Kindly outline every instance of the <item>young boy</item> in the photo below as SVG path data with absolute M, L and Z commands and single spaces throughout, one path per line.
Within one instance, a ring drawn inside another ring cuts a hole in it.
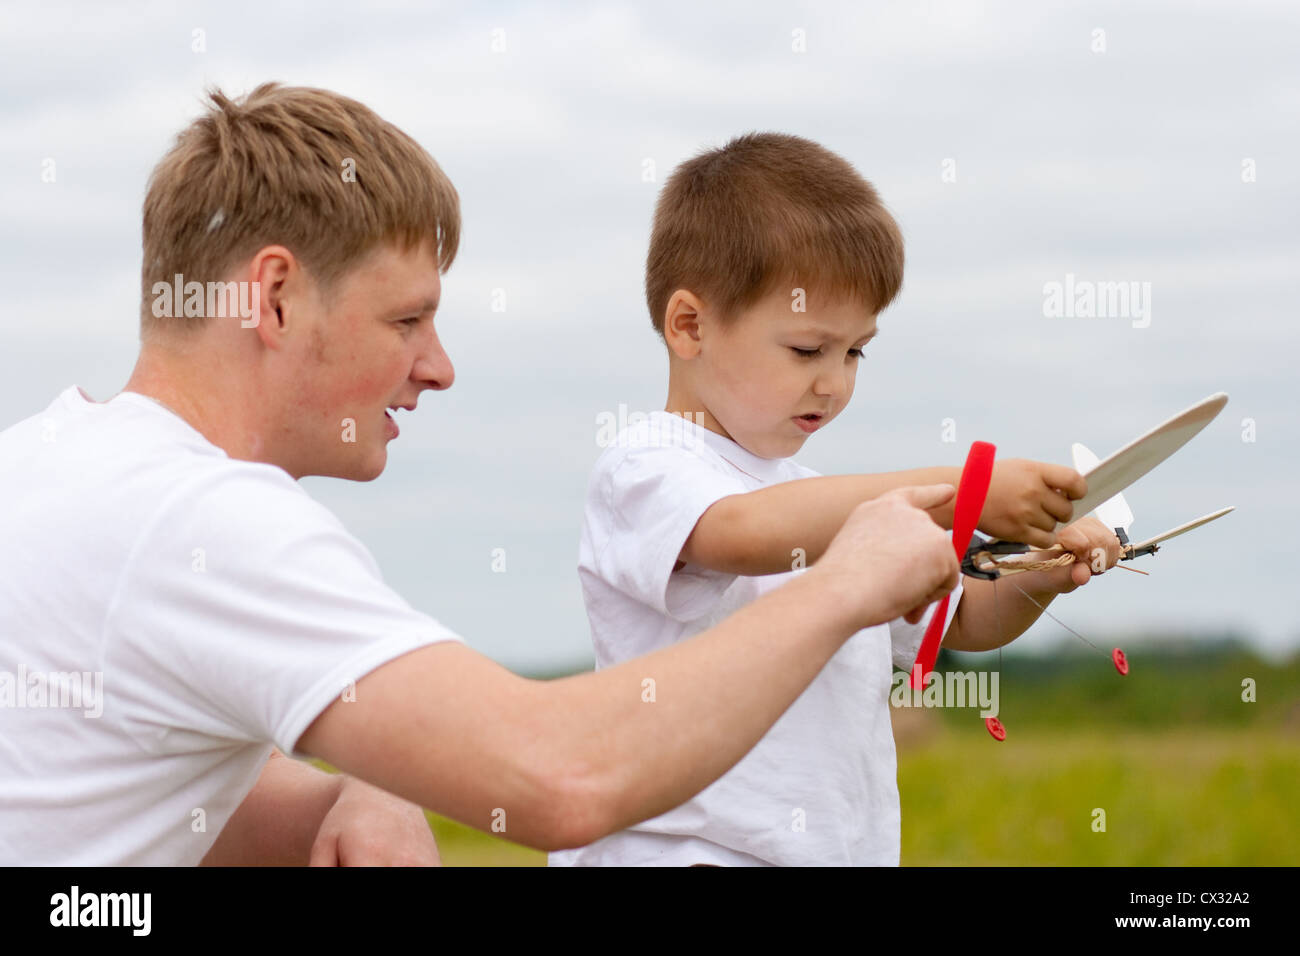
M 847 515 L 862 501 L 904 484 L 959 481 L 960 468 L 938 468 L 881 475 L 821 476 L 789 458 L 849 404 L 861 351 L 876 333 L 876 315 L 894 299 L 902 281 L 903 251 L 899 230 L 872 187 L 846 161 L 809 141 L 788 135 L 750 134 L 682 164 L 666 184 L 657 205 L 647 264 L 647 298 L 654 326 L 668 346 L 670 372 L 666 408 L 625 429 L 597 461 L 589 487 L 578 565 L 599 669 L 686 639 L 782 584 L 819 558 Z M 893 665 L 910 670 L 933 608 L 916 624 L 899 619 L 860 632 L 842 647 L 763 739 L 723 777 L 679 808 L 584 847 L 551 854 L 551 865 L 898 865 L 901 817 L 888 701 Z M 1087 561 L 1103 547 L 1108 568 L 1118 559 L 1118 540 L 1090 518 L 1052 534 L 1087 488 L 1083 477 L 1066 467 L 1016 460 L 999 462 L 979 528 L 996 536 L 1044 546 L 1059 542 Z M 983 651 L 1023 633 L 1040 611 L 1017 594 L 994 610 L 989 583 L 966 578 L 950 602 L 945 645 Z M 1088 580 L 1088 564 L 1019 576 L 1016 582 L 1042 605 Z M 675 708 L 671 689 L 642 681 L 644 706 Z M 951 527 L 952 501 L 930 513 L 943 527 Z

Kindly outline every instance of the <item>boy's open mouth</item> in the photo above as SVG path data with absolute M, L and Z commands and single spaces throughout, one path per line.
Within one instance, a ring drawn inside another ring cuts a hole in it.
M 797 425 L 806 432 L 811 432 L 817 429 L 824 416 L 819 413 L 808 413 L 794 418 Z

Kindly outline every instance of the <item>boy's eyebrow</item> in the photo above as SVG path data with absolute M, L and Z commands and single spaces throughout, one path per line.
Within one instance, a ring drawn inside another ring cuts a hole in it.
M 808 326 L 795 330 L 795 334 L 808 334 L 818 336 L 825 340 L 835 340 L 840 337 L 828 330 L 815 326 Z M 858 337 L 852 341 L 864 340 L 868 341 L 876 337 L 879 331 L 878 327 L 872 329 L 868 334 Z

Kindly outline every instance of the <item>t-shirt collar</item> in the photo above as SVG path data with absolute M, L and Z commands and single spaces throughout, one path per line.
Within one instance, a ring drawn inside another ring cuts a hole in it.
M 668 419 L 672 419 L 673 426 L 687 429 L 693 438 L 703 441 L 718 454 L 739 470 L 763 481 L 780 481 L 785 473 L 783 463 L 787 459 L 768 459 L 755 455 L 728 437 L 718 434 L 687 418 L 664 411 L 654 411 L 652 415 Z
M 106 402 L 96 402 L 79 385 L 72 385 L 63 393 L 67 403 L 73 407 L 107 407 L 118 401 L 123 401 L 135 406 L 153 410 L 182 425 L 188 432 L 202 440 L 204 444 L 212 445 L 210 441 L 181 416 L 160 402 L 144 394 L 126 390 L 121 391 Z

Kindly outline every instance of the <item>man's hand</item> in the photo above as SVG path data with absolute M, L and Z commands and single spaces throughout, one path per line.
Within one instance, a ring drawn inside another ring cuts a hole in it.
M 353 777 L 345 777 L 338 798 L 323 820 L 311 849 L 310 866 L 440 866 L 441 862 L 437 847 L 423 810 L 417 806 Z
M 954 495 L 953 486 L 943 484 L 898 489 L 856 506 L 813 570 L 831 571 L 842 579 L 850 606 L 866 603 L 860 614 L 861 627 L 884 623 L 903 615 L 910 623 L 917 623 L 929 605 L 955 588 L 961 571 L 948 536 L 924 511 L 940 506 Z
M 998 539 L 1023 543 L 1046 548 L 1058 543 L 1054 530 L 1057 522 L 1068 522 L 1072 516 L 1071 499 L 1081 499 L 1087 492 L 1086 479 L 1074 469 L 1064 466 L 1021 459 L 1007 459 L 995 463 L 990 487 L 978 526 L 979 530 Z

